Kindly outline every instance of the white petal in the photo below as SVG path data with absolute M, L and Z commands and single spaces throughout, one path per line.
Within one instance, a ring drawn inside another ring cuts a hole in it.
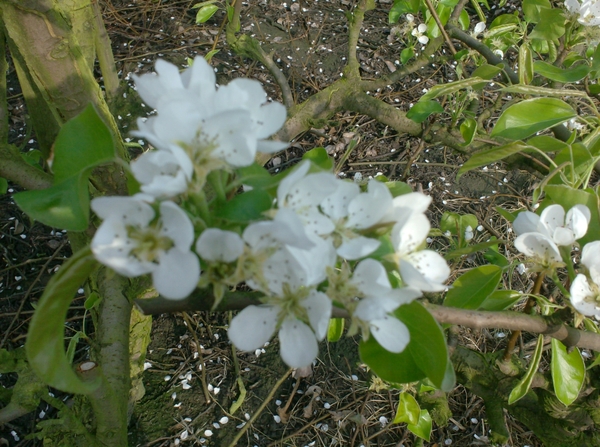
M 258 140 L 257 143 L 257 152 L 272 154 L 280 151 L 285 149 L 290 146 L 290 143 L 280 141 L 270 140 Z
M 279 130 L 285 122 L 287 118 L 287 112 L 285 106 L 276 102 L 271 102 L 260 107 L 257 115 L 258 125 L 256 136 L 260 139 L 268 138 Z
M 410 340 L 410 334 L 406 326 L 401 321 L 394 317 L 390 316 L 386 316 L 382 319 L 378 320 L 374 320 L 370 322 L 370 330 L 371 334 L 383 348 L 390 352 L 397 353 L 402 352 L 406 347 Z
M 519 236 L 515 239 L 514 245 L 517 250 L 529 257 L 533 258 L 538 262 L 546 265 L 563 262 L 558 248 L 552 240 L 546 236 L 540 233 L 526 233 Z
M 572 230 L 568 228 L 562 227 L 558 227 L 554 230 L 554 234 L 552 236 L 553 241 L 559 246 L 571 246 L 576 241 L 575 236 Z
M 597 284 L 600 285 L 600 241 L 595 241 L 585 245 L 583 248 L 581 258 L 581 262 L 584 266 L 588 268 L 591 279 Z
M 215 85 L 216 81 L 216 76 L 214 70 L 202 56 L 196 56 L 191 67 L 184 71 L 181 75 L 182 81 L 186 89 L 192 92 L 198 92 L 201 94 L 200 99 L 207 100 L 207 96 L 215 93 L 216 91 Z
M 564 4 L 568 11 L 572 12 L 573 13 L 579 13 L 579 12 L 581 5 L 578 0 L 565 0 Z
M 335 191 L 337 181 L 334 175 L 328 172 L 320 172 L 322 173 L 309 174 L 294 183 L 288 191 L 283 202 L 278 202 L 278 207 L 288 207 L 294 209 L 301 209 L 304 207 L 318 206 L 327 196 Z
M 348 206 L 352 199 L 360 194 L 360 188 L 355 182 L 338 180 L 336 184 L 337 186 L 335 191 L 324 199 L 320 206 L 324 213 L 335 221 L 337 221 L 348 215 Z
M 540 217 L 536 214 L 532 212 L 528 211 L 524 211 L 519 213 L 513 223 L 513 228 L 516 234 L 519 235 L 526 233 L 538 231 L 538 226 L 540 221 Z
M 600 315 L 600 309 L 598 306 L 599 302 L 595 301 L 597 297 L 592 291 L 586 277 L 582 274 L 578 274 L 572 284 L 570 289 L 571 301 L 576 310 L 584 315 L 591 316 Z
M 302 209 L 297 212 L 303 222 L 307 233 L 313 233 L 319 235 L 327 235 L 331 233 L 335 230 L 335 225 L 330 218 L 320 212 L 316 206 Z
M 201 234 L 196 243 L 196 252 L 204 259 L 209 261 L 232 262 L 236 260 L 242 255 L 244 248 L 244 243 L 240 236 L 236 233 L 231 231 L 226 231 L 216 228 L 208 228 Z
M 327 332 L 332 310 L 332 305 L 331 301 L 327 295 L 321 292 L 315 291 L 313 289 L 308 297 L 300 304 L 306 308 L 310 324 L 314 331 L 317 340 L 323 340 Z
M 194 230 L 193 225 L 186 212 L 173 202 L 169 201 L 164 201 L 160 203 L 161 220 L 162 224 L 161 233 L 173 240 L 176 247 L 183 251 L 188 251 L 192 244 L 194 239 Z
M 112 197 L 102 197 L 94 198 L 91 202 L 91 208 L 100 218 L 105 219 L 111 217 L 115 217 L 123 221 L 124 224 L 131 225 L 139 225 L 145 227 L 154 218 L 155 213 L 152 207 L 146 203 L 131 197 L 114 196 Z
M 540 216 L 540 225 L 547 229 L 549 235 L 553 235 L 556 228 L 560 226 L 564 226 L 565 218 L 565 212 L 562 206 L 557 204 L 554 204 L 549 206 L 543 210 Z
M 179 164 L 177 159 L 170 151 L 164 150 L 145 152 L 136 160 L 130 163 L 131 169 L 135 177 L 141 184 L 141 190 L 155 197 L 164 197 L 169 198 L 186 191 L 188 179 L 185 172 Z
M 153 283 L 157 291 L 166 298 L 176 300 L 185 298 L 191 294 L 197 286 L 200 275 L 200 266 L 198 258 L 195 254 L 190 251 L 183 252 L 177 248 L 173 248 L 167 252 L 162 253 L 159 257 L 159 264 L 152 274 Z
M 356 266 L 351 282 L 365 297 L 374 297 L 388 293 L 391 289 L 391 285 L 387 276 L 387 272 L 384 267 L 380 262 L 373 259 L 365 259 Z
M 485 22 L 478 22 L 475 27 L 474 30 L 475 34 L 479 34 L 483 32 L 486 28 L 486 26 Z
M 351 239 L 345 239 L 337 249 L 337 254 L 341 257 L 348 260 L 356 260 L 365 257 L 369 255 L 379 248 L 381 242 L 375 239 L 369 238 L 363 236 L 359 236 Z
M 232 319 L 228 332 L 228 337 L 238 349 L 245 351 L 253 351 L 263 346 L 272 336 L 275 331 L 277 323 L 277 318 L 280 308 L 275 306 L 258 306 L 250 305 L 243 310 Z
M 348 207 L 348 220 L 347 224 L 347 228 L 366 229 L 380 222 L 383 217 L 392 206 L 393 201 L 391 193 L 385 184 L 376 180 L 369 180 L 368 193 L 363 193 L 354 198 L 350 203 Z
M 352 316 L 367 322 L 383 319 L 388 313 L 397 309 L 401 305 L 393 299 L 379 296 L 372 296 L 374 297 L 365 298 L 360 300 Z
M 591 213 L 588 207 L 584 205 L 576 205 L 568 211 L 565 223 L 567 227 L 573 231 L 574 237 L 575 239 L 579 239 L 584 236 L 587 232 L 589 223 L 591 219 Z
M 318 344 L 315 335 L 308 325 L 294 318 L 287 318 L 283 323 L 279 332 L 280 346 L 280 354 L 284 362 L 289 366 L 293 368 L 301 368 L 310 365 L 316 358 L 318 354 Z
M 429 37 L 425 35 L 422 35 L 418 37 L 418 41 L 422 44 L 424 45 L 428 43 L 429 41 Z
M 286 201 L 286 197 L 292 188 L 294 184 L 306 175 L 310 168 L 310 161 L 303 161 L 296 166 L 280 183 L 278 187 L 277 194 L 277 201 L 280 207 L 284 206 Z
M 412 254 L 400 259 L 399 267 L 402 278 L 407 285 L 425 292 L 436 292 L 443 291 L 447 286 L 443 284 L 450 275 L 450 269 L 444 259 L 436 252 L 429 250 L 424 250 Z
M 392 237 L 392 243 L 397 253 L 401 256 L 412 252 L 418 248 L 425 240 L 430 230 L 430 224 L 428 219 L 423 213 L 411 213 L 406 215 L 394 225 L 391 235 Z

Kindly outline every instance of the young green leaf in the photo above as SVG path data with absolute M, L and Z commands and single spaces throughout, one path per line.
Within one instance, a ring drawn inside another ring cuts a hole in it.
M 201 7 L 198 11 L 196 15 L 196 24 L 201 24 L 207 22 L 219 9 L 218 5 L 210 4 Z
M 415 398 L 411 394 L 407 392 L 402 392 L 399 396 L 399 401 L 397 410 L 394 418 L 392 423 L 406 423 L 415 425 L 418 424 L 421 410 L 419 405 Z
M 479 267 L 472 269 L 459 277 L 453 284 L 446 295 L 444 302 L 445 306 L 467 309 L 477 309 L 497 288 L 502 275 L 502 269 L 495 265 L 484 265 Z
M 480 309 L 490 311 L 501 311 L 509 308 L 519 301 L 523 297 L 522 293 L 517 291 L 511 290 L 495 290 L 492 294 L 488 296 L 480 306 Z
M 581 63 L 575 66 L 572 66 L 567 69 L 563 69 L 543 61 L 536 61 L 533 65 L 535 72 L 549 79 L 559 82 L 566 83 L 576 82 L 585 78 L 590 71 L 590 67 L 585 63 Z
M 577 115 L 571 106 L 562 100 L 557 98 L 538 97 L 518 102 L 510 106 L 502 112 L 491 134 L 492 137 L 501 137 L 513 140 L 520 140 L 528 137 L 539 131 L 544 130 L 568 120 Z
M 528 369 L 523 377 L 509 395 L 508 404 L 511 405 L 526 395 L 530 388 L 534 377 L 538 369 L 542 353 L 543 352 L 544 338 L 543 334 L 539 334 L 535 351 L 531 359 L 531 362 Z
M 551 343 L 552 349 L 551 370 L 554 389 L 556 396 L 564 405 L 568 406 L 576 400 L 584 383 L 586 370 L 584 362 L 579 350 L 575 347 L 569 354 L 566 348 L 559 340 L 553 338 Z
M 417 424 L 409 424 L 407 427 L 412 433 L 421 438 L 429 442 L 432 428 L 432 419 L 427 409 L 420 411 L 419 419 Z
M 459 170 L 457 174 L 457 181 L 464 173 L 473 169 L 493 163 L 519 152 L 531 149 L 528 145 L 520 141 L 515 141 L 504 146 L 496 147 L 478 152 L 472 155 L 463 165 Z
M 84 382 L 75 374 L 65 352 L 64 345 L 64 327 L 67 311 L 75 294 L 96 267 L 97 262 L 88 246 L 77 252 L 62 265 L 60 269 L 51 279 L 38 303 L 38 307 L 32 318 L 25 346 L 29 363 L 38 376 L 50 386 L 69 393 L 87 394 L 95 390 L 100 381 Z
M 220 218 L 234 222 L 238 222 L 243 223 L 257 220 L 263 217 L 263 213 L 271 208 L 272 202 L 271 196 L 263 190 L 255 189 L 236 196 L 215 211 L 215 215 Z
M 407 112 L 406 117 L 412 120 L 417 123 L 421 123 L 425 121 L 431 114 L 444 112 L 443 108 L 437 101 L 431 100 L 423 100 L 421 99 L 411 107 L 409 111 Z
M 337 342 L 341 337 L 343 333 L 345 324 L 345 320 L 342 318 L 330 318 L 329 323 L 327 334 L 327 340 L 330 342 Z

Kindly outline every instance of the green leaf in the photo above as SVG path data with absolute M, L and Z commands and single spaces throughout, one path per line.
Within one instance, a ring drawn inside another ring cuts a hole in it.
M 466 214 L 462 215 L 458 213 L 450 212 L 444 212 L 440 222 L 440 230 L 443 232 L 449 232 L 455 236 L 464 237 L 467 227 L 470 227 L 473 231 L 478 225 L 478 221 L 476 216 L 472 214 Z
M 41 151 L 34 149 L 24 153 L 21 153 L 21 157 L 30 165 L 37 167 L 41 169 L 40 161 L 41 161 L 42 156 Z
M 465 145 L 471 144 L 473 140 L 476 133 L 477 127 L 477 121 L 472 118 L 468 118 L 463 121 L 460 126 L 460 131 L 462 136 L 465 141 Z
M 526 395 L 530 388 L 534 377 L 538 369 L 543 350 L 544 340 L 543 334 L 539 334 L 536 348 L 531 360 L 529 367 L 524 376 L 517 385 L 511 392 L 508 400 L 508 404 L 511 405 Z
M 541 19 L 541 11 L 545 9 L 551 9 L 551 5 L 549 0 L 523 0 L 522 6 L 525 18 L 529 22 L 538 23 Z
M 563 10 L 556 8 L 558 9 L 542 9 L 540 12 L 540 20 L 529 35 L 530 39 L 539 39 L 545 41 L 550 45 L 565 34 L 565 20 Z M 553 60 L 556 58 L 550 58 Z
M 470 77 L 470 78 L 449 83 L 435 85 L 424 95 L 419 100 L 419 102 L 429 101 L 440 96 L 451 94 L 464 89 L 473 88 L 480 88 L 488 84 L 488 81 L 484 79 L 476 77 Z
M 509 308 L 519 301 L 523 297 L 522 293 L 517 291 L 511 290 L 497 290 L 487 297 L 484 301 L 480 306 L 480 309 L 488 311 L 499 311 L 504 310 Z
M 499 252 L 496 245 L 494 245 L 485 252 L 483 256 L 488 262 L 488 263 L 496 265 L 500 267 L 506 267 L 510 264 L 506 257 Z M 499 241 L 492 241 L 497 242 Z M 487 242 L 493 242 L 489 241 Z
M 75 231 L 83 231 L 88 227 L 89 213 L 89 197 L 87 175 L 81 174 L 78 176 L 72 177 L 45 190 L 34 190 L 17 193 L 13 197 L 18 206 L 33 219 L 52 227 Z
M 63 264 L 59 270 L 51 279 L 47 285 L 31 321 L 25 346 L 29 363 L 38 376 L 50 386 L 69 393 L 88 394 L 95 390 L 100 383 L 100 379 L 92 382 L 84 382 L 75 374 L 70 363 L 67 358 L 64 347 L 64 327 L 67 311 L 77 291 L 96 267 L 97 263 L 90 249 L 86 247 L 76 253 Z
M 60 130 L 54 145 L 54 160 L 52 167 L 55 176 L 54 183 L 57 184 L 76 176 L 82 172 L 98 165 L 115 160 L 115 148 L 112 136 L 109 129 L 99 116 L 91 103 L 78 115 L 64 124 Z
M 421 411 L 420 407 L 417 401 L 410 393 L 406 392 L 402 392 L 399 396 L 399 401 L 397 410 L 394 418 L 392 422 L 393 424 L 400 423 L 406 423 L 415 425 L 418 424 Z
M 419 12 L 420 0 L 395 0 L 394 4 L 390 10 L 389 15 L 389 23 L 392 24 L 397 22 L 402 14 L 409 13 L 416 14 Z
M 101 299 L 100 295 L 96 292 L 93 292 L 89 294 L 84 303 L 84 307 L 86 310 L 90 310 L 97 306 L 100 303 Z
M 342 318 L 331 318 L 329 321 L 327 336 L 327 340 L 330 342 L 337 342 L 342 336 L 345 324 L 345 320 Z
M 444 302 L 445 306 L 467 309 L 477 309 L 497 288 L 502 275 L 502 268 L 495 265 L 485 265 L 470 270 L 456 279 L 452 286 L 447 293 Z
M 570 83 L 579 81 L 585 78 L 590 71 L 590 67 L 585 63 L 581 63 L 573 67 L 572 66 L 566 70 L 543 61 L 536 61 L 534 64 L 534 68 L 535 72 L 549 79 L 563 83 Z
M 73 361 L 76 350 L 77 344 L 81 338 L 85 338 L 85 334 L 80 331 L 78 331 L 70 338 L 66 353 L 67 361 L 70 363 L 74 362 Z
M 496 205 L 495 209 L 497 212 L 509 222 L 512 223 L 516 218 L 521 211 L 511 212 L 508 211 Z
M 427 409 L 421 410 L 418 423 L 416 424 L 408 424 L 407 429 L 417 436 L 429 442 L 432 428 L 432 419 Z
M 210 19 L 219 9 L 218 5 L 211 4 L 207 5 L 201 7 L 198 11 L 196 15 L 196 24 L 200 24 L 204 23 Z
M 512 142 L 506 145 L 489 149 L 475 153 L 461 167 L 458 172 L 456 178 L 459 179 L 462 174 L 478 167 L 489 165 L 512 155 L 531 148 L 529 146 L 521 141 L 516 142 Z
M 425 121 L 431 114 L 444 112 L 443 108 L 437 101 L 429 100 L 423 100 L 421 99 L 411 107 L 409 111 L 407 112 L 406 117 L 412 120 L 417 123 L 421 123 Z
M 568 144 L 553 137 L 544 135 L 533 137 L 527 140 L 527 144 L 536 148 L 544 152 L 557 152 L 568 148 L 570 146 Z
M 473 77 L 478 77 L 485 80 L 491 80 L 502 71 L 502 66 L 496 66 L 488 64 L 482 64 L 473 71 L 471 75 Z
M 266 189 L 277 185 L 277 179 L 269 173 L 269 171 L 261 165 L 255 162 L 251 165 L 241 168 L 236 171 L 237 175 L 237 183 L 250 186 L 256 189 Z
M 566 348 L 559 340 L 553 338 L 551 342 L 552 350 L 551 368 L 554 390 L 557 397 L 564 405 L 568 406 L 576 400 L 584 383 L 586 370 L 584 362 L 579 350 L 575 347 L 569 354 Z
M 5 178 L 1 177 L 0 178 L 0 194 L 6 194 L 8 190 L 8 182 Z
M 318 147 L 310 150 L 303 155 L 302 160 L 311 160 L 312 164 L 326 171 L 330 171 L 333 167 L 333 162 L 332 158 L 328 155 L 326 150 L 322 147 Z
M 391 181 L 385 183 L 393 197 L 395 197 L 413 192 L 411 186 L 404 182 L 398 181 Z
M 554 98 L 541 97 L 539 98 L 534 98 L 515 103 L 502 112 L 491 134 L 492 137 L 501 137 L 516 140 L 524 139 L 540 131 L 561 123 L 570 119 L 577 115 L 570 105 L 560 99 Z
M 591 218 L 586 235 L 578 241 L 581 247 L 588 243 L 600 239 L 600 220 L 597 195 L 592 190 L 583 190 L 575 189 L 565 185 L 547 185 L 544 190 L 553 203 L 560 204 L 567 211 L 575 205 L 580 204 L 586 205 L 591 210 Z
M 446 253 L 443 257 L 448 261 L 467 255 L 469 255 L 486 249 L 497 244 L 499 242 L 496 240 L 491 240 L 484 242 L 467 246 L 462 248 L 456 249 Z M 500 265 L 498 263 L 489 261 L 493 264 Z M 505 259 L 503 256 L 498 253 L 498 255 Z
M 519 79 L 519 83 L 524 85 L 531 83 L 534 74 L 533 61 L 533 57 L 531 49 L 527 43 L 523 43 L 519 49 L 518 69 Z
M 359 351 L 361 359 L 382 379 L 394 383 L 408 383 L 417 381 L 427 377 L 438 387 L 442 386 L 447 368 L 448 357 L 446 344 L 444 335 L 439 325 L 427 310 L 418 301 L 402 306 L 393 313 L 408 327 L 410 334 L 410 343 L 402 353 L 391 353 L 380 346 L 373 337 L 360 342 Z
M 215 55 L 220 52 L 220 49 L 215 49 L 210 51 L 204 56 L 204 58 L 205 60 L 210 63 L 214 55 Z
M 215 215 L 220 218 L 234 222 L 245 223 L 257 220 L 264 217 L 263 213 L 271 208 L 272 204 L 272 199 L 270 195 L 263 190 L 258 189 L 254 189 L 236 196 L 231 200 L 226 202 L 224 206 L 220 207 L 215 211 Z
M 408 47 L 406 48 L 405 48 L 401 51 L 400 60 L 403 66 L 404 65 L 408 62 L 408 61 L 414 57 L 414 48 L 412 47 Z

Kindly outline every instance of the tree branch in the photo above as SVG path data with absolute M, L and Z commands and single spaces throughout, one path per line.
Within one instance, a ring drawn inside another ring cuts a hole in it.
M 49 174 L 25 162 L 15 147 L 11 145 L 0 145 L 0 176 L 5 178 L 12 182 L 17 184 L 22 187 L 29 190 L 49 188 L 52 184 L 52 176 Z
M 568 347 L 573 346 L 600 351 L 600 334 L 582 331 L 561 323 L 556 324 L 549 318 L 541 316 L 534 316 L 512 311 L 481 311 L 461 309 L 423 303 L 427 309 L 439 323 L 447 323 L 480 329 L 485 328 L 494 328 L 523 331 L 548 335 L 561 341 Z M 162 297 L 135 300 L 135 304 L 142 313 L 148 315 L 188 311 L 219 311 L 240 310 L 250 305 L 256 305 L 260 304 L 261 293 L 247 291 L 227 292 L 219 305 L 216 309 L 212 309 L 214 299 L 210 290 L 204 289 L 198 289 L 189 297 L 180 301 L 169 300 Z M 333 317 L 347 318 L 348 314 L 345 310 L 333 307 Z

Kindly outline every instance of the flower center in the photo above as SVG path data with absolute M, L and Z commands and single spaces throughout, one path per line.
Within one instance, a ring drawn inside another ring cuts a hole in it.
M 134 256 L 143 262 L 150 262 L 157 263 L 160 253 L 167 251 L 174 245 L 171 239 L 161 234 L 159 228 L 151 227 L 144 228 L 132 227 L 128 227 L 128 233 L 129 237 L 134 243 L 135 247 L 131 250 L 130 254 Z

